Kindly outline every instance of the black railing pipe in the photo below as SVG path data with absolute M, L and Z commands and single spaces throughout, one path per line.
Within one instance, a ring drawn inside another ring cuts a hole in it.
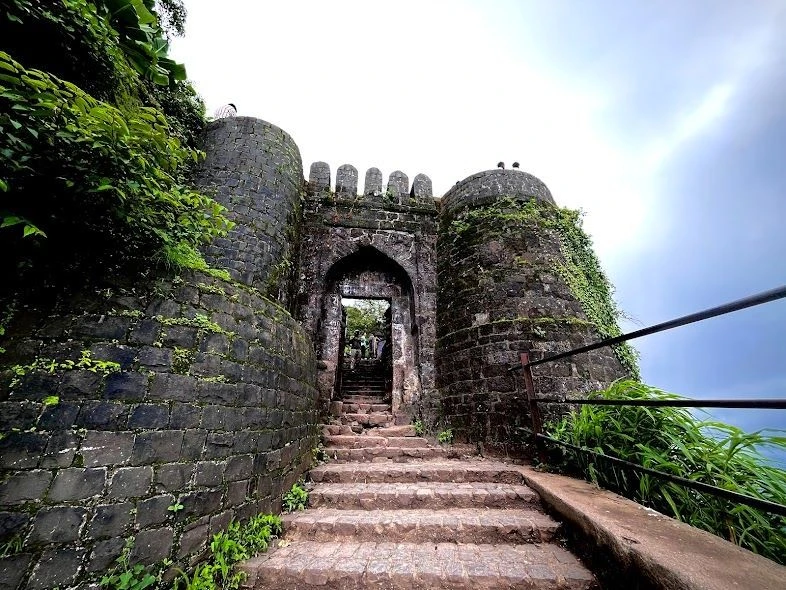
M 675 319 L 629 333 L 614 337 L 605 339 L 598 342 L 568 351 L 547 356 L 541 359 L 527 362 L 530 367 L 565 358 L 578 354 L 617 344 L 648 335 L 664 331 L 744 309 L 780 299 L 786 298 L 786 285 L 765 292 Z M 510 368 L 509 371 L 521 370 L 524 365 L 517 365 Z

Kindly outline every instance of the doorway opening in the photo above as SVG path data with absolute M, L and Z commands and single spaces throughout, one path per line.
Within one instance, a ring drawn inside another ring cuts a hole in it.
M 341 297 L 342 315 L 342 328 L 340 335 L 339 349 L 342 353 L 342 358 L 338 392 L 340 399 L 348 399 L 390 402 L 392 390 L 393 360 L 391 341 L 392 335 L 392 315 L 391 300 L 387 298 L 369 298 Z

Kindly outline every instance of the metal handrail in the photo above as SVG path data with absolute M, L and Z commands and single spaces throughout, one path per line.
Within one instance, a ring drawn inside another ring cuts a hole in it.
M 520 363 L 509 368 L 509 372 L 522 370 L 531 415 L 534 437 L 541 460 L 545 461 L 544 442 L 550 442 L 587 454 L 694 489 L 786 517 L 786 506 L 735 492 L 715 486 L 666 473 L 552 438 L 544 434 L 539 403 L 560 404 L 621 406 L 658 407 L 692 407 L 786 409 L 786 399 L 760 399 L 750 400 L 728 399 L 656 399 L 616 400 L 585 398 L 576 399 L 536 398 L 532 373 L 532 367 L 627 341 L 777 300 L 786 298 L 786 285 L 774 289 L 629 333 L 614 337 L 564 352 L 551 355 L 532 362 L 528 353 L 520 353 Z
M 645 336 L 679 327 L 766 303 L 780 299 L 786 298 L 786 286 L 780 287 L 722 305 L 684 316 L 626 334 L 601 340 L 595 343 L 564 352 L 551 355 L 535 361 L 528 361 L 527 366 L 531 367 L 609 346 Z M 507 370 L 514 371 L 525 368 L 521 365 L 515 365 Z
M 749 409 L 786 409 L 786 399 L 759 399 L 749 400 L 727 399 L 653 399 L 617 400 L 598 398 L 561 399 L 557 398 L 542 398 L 537 398 L 537 403 L 579 405 L 595 405 L 616 406 L 620 405 L 646 407 L 665 407 L 726 408 Z
M 655 476 L 693 489 L 757 508 L 786 517 L 786 505 L 781 504 L 757 498 L 701 482 L 659 471 L 612 456 L 581 447 L 541 434 L 535 434 L 536 438 L 550 442 L 578 451 L 593 455 L 604 460 Z

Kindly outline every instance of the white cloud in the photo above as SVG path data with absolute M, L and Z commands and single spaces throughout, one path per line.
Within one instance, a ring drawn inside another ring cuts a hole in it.
M 432 178 L 436 194 L 443 194 L 452 184 L 475 172 L 493 167 L 498 160 L 521 162 L 521 168 L 545 180 L 559 204 L 586 210 L 586 227 L 593 236 L 598 253 L 608 267 L 620 266 L 648 243 L 662 213 L 658 208 L 657 177 L 663 165 L 690 141 L 718 125 L 728 108 L 740 77 L 711 86 L 689 111 L 668 115 L 663 135 L 636 145 L 606 129 L 609 112 L 625 91 L 620 75 L 599 80 L 580 72 L 562 71 L 549 62 L 548 52 L 536 52 L 528 41 L 538 33 L 539 20 L 529 15 L 514 27 L 500 27 L 500 10 L 510 10 L 510 5 L 443 1 L 386 3 L 302 1 L 272 2 L 185 0 L 188 9 L 187 38 L 174 41 L 173 55 L 187 64 L 190 75 L 211 110 L 233 101 L 241 114 L 261 117 L 289 131 L 300 146 L 306 174 L 312 161 L 327 160 L 333 172 L 344 162 L 357 166 L 362 180 L 366 169 L 375 165 L 386 175 L 398 168 L 411 178 L 422 171 Z M 762 53 L 750 50 L 733 64 L 737 74 Z

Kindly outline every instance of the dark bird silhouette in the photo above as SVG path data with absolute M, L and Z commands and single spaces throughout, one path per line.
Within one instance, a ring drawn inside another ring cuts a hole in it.
M 497 167 L 504 170 L 505 169 L 505 165 L 504 162 L 500 161 L 497 165 Z
M 519 162 L 515 161 L 512 165 L 513 168 L 518 169 L 520 166 Z

